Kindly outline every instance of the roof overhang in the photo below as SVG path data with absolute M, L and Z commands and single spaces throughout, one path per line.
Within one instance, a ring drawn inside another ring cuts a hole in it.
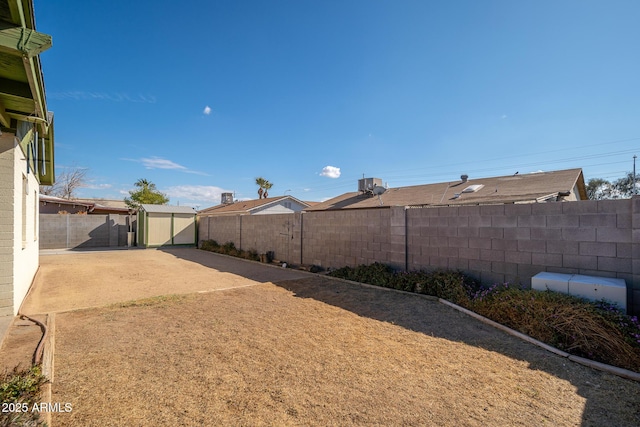
M 32 133 L 22 133 L 20 140 L 20 145 L 26 157 L 33 159 L 33 167 L 43 185 L 52 185 L 55 179 L 54 170 L 54 149 L 53 116 L 47 109 L 44 81 L 39 55 L 53 45 L 51 36 L 35 31 L 33 0 L 0 0 L 0 130 L 16 134 L 19 126 L 23 123 L 30 123 L 33 129 Z

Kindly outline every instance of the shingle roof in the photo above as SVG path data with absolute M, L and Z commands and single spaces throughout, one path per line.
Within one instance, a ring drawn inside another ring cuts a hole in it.
M 304 206 L 312 206 L 308 203 L 297 199 L 291 196 L 281 196 L 277 197 L 240 201 L 230 204 L 222 204 L 218 205 L 198 211 L 198 214 L 232 215 L 247 214 L 256 209 L 285 199 L 292 200 Z
M 195 214 L 196 212 L 192 207 L 184 206 L 157 205 L 149 204 L 142 204 L 140 207 L 148 213 L 184 213 Z
M 436 206 L 516 203 L 529 203 L 543 200 L 547 197 L 555 197 L 572 192 L 576 187 L 579 193 L 574 195 L 578 200 L 587 198 L 582 170 L 578 168 L 566 170 L 507 176 L 471 179 L 465 182 L 461 180 L 450 182 L 438 183 L 405 187 L 390 188 L 379 197 L 355 192 L 347 193 L 306 209 L 306 211 L 402 206 L 432 205 Z M 474 185 L 482 186 L 475 192 L 462 192 L 468 187 Z
M 133 210 L 126 207 L 115 206 L 97 203 L 95 200 L 89 199 L 72 199 L 72 200 L 41 194 L 39 194 L 39 198 L 40 202 L 53 203 L 60 205 L 77 206 L 82 206 L 87 208 L 88 213 L 116 213 L 125 214 Z

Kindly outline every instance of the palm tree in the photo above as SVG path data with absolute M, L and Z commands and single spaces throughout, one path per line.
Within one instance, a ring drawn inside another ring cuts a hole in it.
M 273 187 L 273 183 L 268 181 L 262 177 L 258 177 L 257 179 L 256 177 L 256 184 L 259 188 L 258 189 L 258 199 L 265 199 L 270 196 L 269 195 L 269 190 Z
M 266 198 L 268 197 L 268 190 L 269 190 L 273 187 L 273 183 L 269 182 L 271 181 L 266 181 L 264 184 L 264 190 L 263 197 Z
M 258 191 L 259 199 L 261 199 L 263 195 L 265 184 L 269 182 L 268 181 L 261 177 L 259 177 L 255 179 L 256 186 L 257 184 L 259 187 Z

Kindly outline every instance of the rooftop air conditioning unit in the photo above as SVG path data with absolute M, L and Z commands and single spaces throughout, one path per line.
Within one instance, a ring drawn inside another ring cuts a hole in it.
M 363 178 L 358 180 L 358 191 L 364 193 L 368 193 L 373 194 L 374 187 L 383 185 L 382 179 L 378 178 Z
M 222 193 L 221 198 L 221 204 L 233 204 L 233 193 Z

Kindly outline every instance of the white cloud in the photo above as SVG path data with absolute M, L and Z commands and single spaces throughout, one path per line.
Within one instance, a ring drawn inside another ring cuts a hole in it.
M 211 112 L 212 111 L 210 107 L 208 105 L 204 108 L 203 112 L 205 115 L 209 115 Z
M 220 203 L 221 199 L 221 194 L 224 192 L 231 192 L 215 186 L 191 185 L 179 185 L 169 187 L 162 190 L 165 193 L 172 199 L 190 201 L 207 202 L 212 206 Z
M 186 170 L 187 168 L 172 161 L 165 159 L 157 157 L 152 157 L 150 158 L 144 158 L 140 159 L 141 163 L 148 169 L 173 169 Z
M 209 176 L 207 173 L 199 171 L 191 170 L 184 166 L 167 159 L 160 158 L 160 157 L 153 156 L 148 158 L 135 159 L 127 158 L 121 158 L 121 160 L 129 161 L 134 162 L 141 163 L 148 169 L 156 169 L 177 170 L 186 173 L 200 175 L 205 176 Z
M 84 185 L 82 185 L 82 188 L 93 189 L 107 189 L 112 188 L 112 185 L 110 184 L 98 184 L 88 183 Z
M 319 176 L 323 176 L 331 178 L 339 178 L 341 174 L 340 169 L 340 168 L 332 166 L 325 166 Z

